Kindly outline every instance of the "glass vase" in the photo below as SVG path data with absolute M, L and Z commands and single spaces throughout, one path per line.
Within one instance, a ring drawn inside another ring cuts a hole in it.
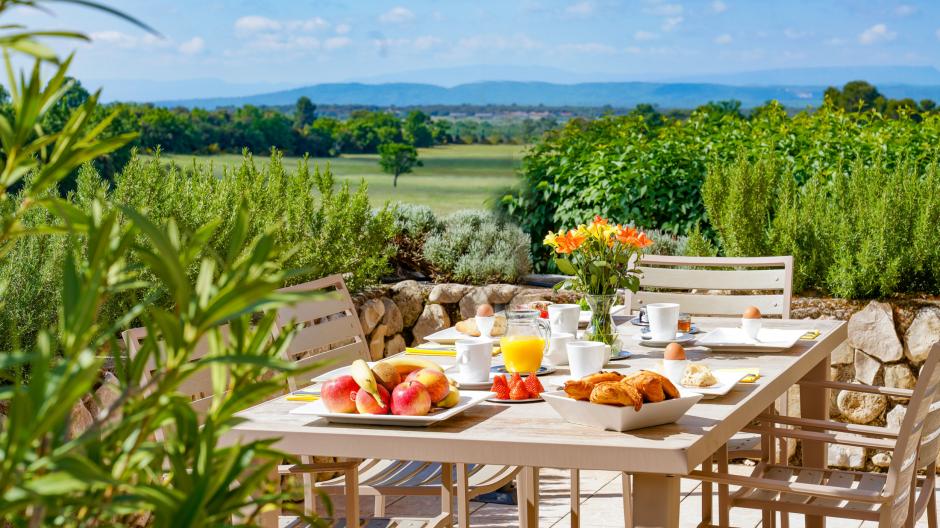
M 615 355 L 620 352 L 619 343 L 619 335 L 616 329 L 616 326 L 610 313 L 613 306 L 615 305 L 619 298 L 618 294 L 597 295 L 585 294 L 585 298 L 592 312 L 590 323 L 587 329 L 584 337 L 586 340 L 603 342 L 611 347 L 611 355 Z

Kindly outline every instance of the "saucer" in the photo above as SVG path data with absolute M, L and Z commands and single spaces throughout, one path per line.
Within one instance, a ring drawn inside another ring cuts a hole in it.
M 663 340 L 655 340 L 651 337 L 647 337 L 641 336 L 639 344 L 643 346 L 660 348 L 672 343 L 684 344 L 695 341 L 697 339 L 694 335 L 686 333 L 678 333 L 673 339 Z
M 550 374 L 556 371 L 556 367 L 552 366 L 545 365 L 541 365 L 539 369 L 536 373 L 537 376 L 541 376 L 545 375 Z M 491 372 L 501 374 L 512 374 L 506 369 L 505 365 L 497 365 L 492 367 L 491 368 Z
M 460 389 L 475 390 L 487 390 L 492 387 L 495 374 L 491 372 L 487 381 L 480 382 L 478 381 L 463 381 L 458 377 L 455 376 L 454 379 L 457 383 Z

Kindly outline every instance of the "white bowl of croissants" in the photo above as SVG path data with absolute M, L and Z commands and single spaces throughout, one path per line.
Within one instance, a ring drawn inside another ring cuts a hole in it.
M 561 416 L 567 421 L 582 425 L 616 431 L 625 431 L 666 424 L 675 422 L 702 398 L 701 394 L 689 392 L 677 387 L 663 375 L 652 371 L 641 370 L 624 374 L 616 372 L 601 372 L 576 380 L 567 381 L 562 390 L 542 393 L 542 397 Z

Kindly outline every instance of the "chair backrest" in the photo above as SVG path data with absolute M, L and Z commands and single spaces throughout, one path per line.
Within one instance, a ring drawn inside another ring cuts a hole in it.
M 211 369 L 201 369 L 190 376 L 180 384 L 178 391 L 190 398 L 193 409 L 200 415 L 208 411 L 214 398 Z M 121 333 L 131 359 L 135 358 L 140 351 L 148 334 L 146 328 L 140 327 L 127 330 Z M 210 344 L 208 335 L 198 342 L 190 357 L 190 361 L 197 361 L 207 355 L 210 351 Z M 152 355 L 147 361 L 141 380 L 141 385 L 146 387 L 157 367 Z M 230 329 L 228 325 L 223 325 L 219 327 L 222 339 L 228 339 Z M 164 435 L 162 430 L 157 430 L 157 441 L 162 440 Z M 163 345 L 159 341 L 157 345 Z
M 642 272 L 640 289 L 637 293 L 626 292 L 625 304 L 632 313 L 649 303 L 670 302 L 680 304 L 683 312 L 703 316 L 739 316 L 747 306 L 757 306 L 763 315 L 789 318 L 792 292 L 793 260 L 791 256 L 742 258 L 720 257 L 691 257 L 647 255 L 642 257 L 639 268 Z M 711 292 L 720 290 L 721 294 Z
M 369 349 L 354 305 L 341 275 L 333 275 L 321 279 L 285 288 L 279 291 L 289 292 L 304 291 L 320 291 L 334 294 L 329 298 L 305 302 L 278 310 L 274 327 L 274 336 L 295 325 L 301 327 L 286 350 L 287 360 L 305 364 L 312 362 L 329 361 L 328 365 L 289 379 L 289 389 L 293 391 L 308 384 L 309 378 L 351 362 L 356 359 L 370 360 Z
M 916 473 L 919 467 L 918 456 L 926 444 L 921 441 L 927 433 L 928 417 L 937 395 L 938 383 L 940 383 L 940 369 L 937 364 L 940 359 L 940 341 L 932 347 L 927 359 L 922 367 L 905 415 L 899 431 L 891 463 L 888 470 L 886 485 L 884 489 L 885 496 L 892 498 L 891 505 L 882 509 L 880 526 L 902 526 L 910 508 Z

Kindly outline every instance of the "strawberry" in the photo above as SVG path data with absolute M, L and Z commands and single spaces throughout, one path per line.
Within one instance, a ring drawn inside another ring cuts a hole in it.
M 505 400 L 510 399 L 510 388 L 504 376 L 499 375 L 494 378 L 494 382 L 490 390 L 495 393 L 497 398 L 501 400 Z
M 518 373 L 514 373 L 508 383 L 510 388 L 514 388 L 518 385 L 522 384 L 524 382 L 523 381 L 520 374 Z
M 531 396 L 525 386 L 525 384 L 521 382 L 511 387 L 509 396 L 511 400 L 523 400 L 531 398 Z
M 538 395 L 545 390 L 543 386 L 538 378 L 535 374 L 536 373 L 532 373 L 525 379 L 524 384 L 528 392 L 534 397 Z

